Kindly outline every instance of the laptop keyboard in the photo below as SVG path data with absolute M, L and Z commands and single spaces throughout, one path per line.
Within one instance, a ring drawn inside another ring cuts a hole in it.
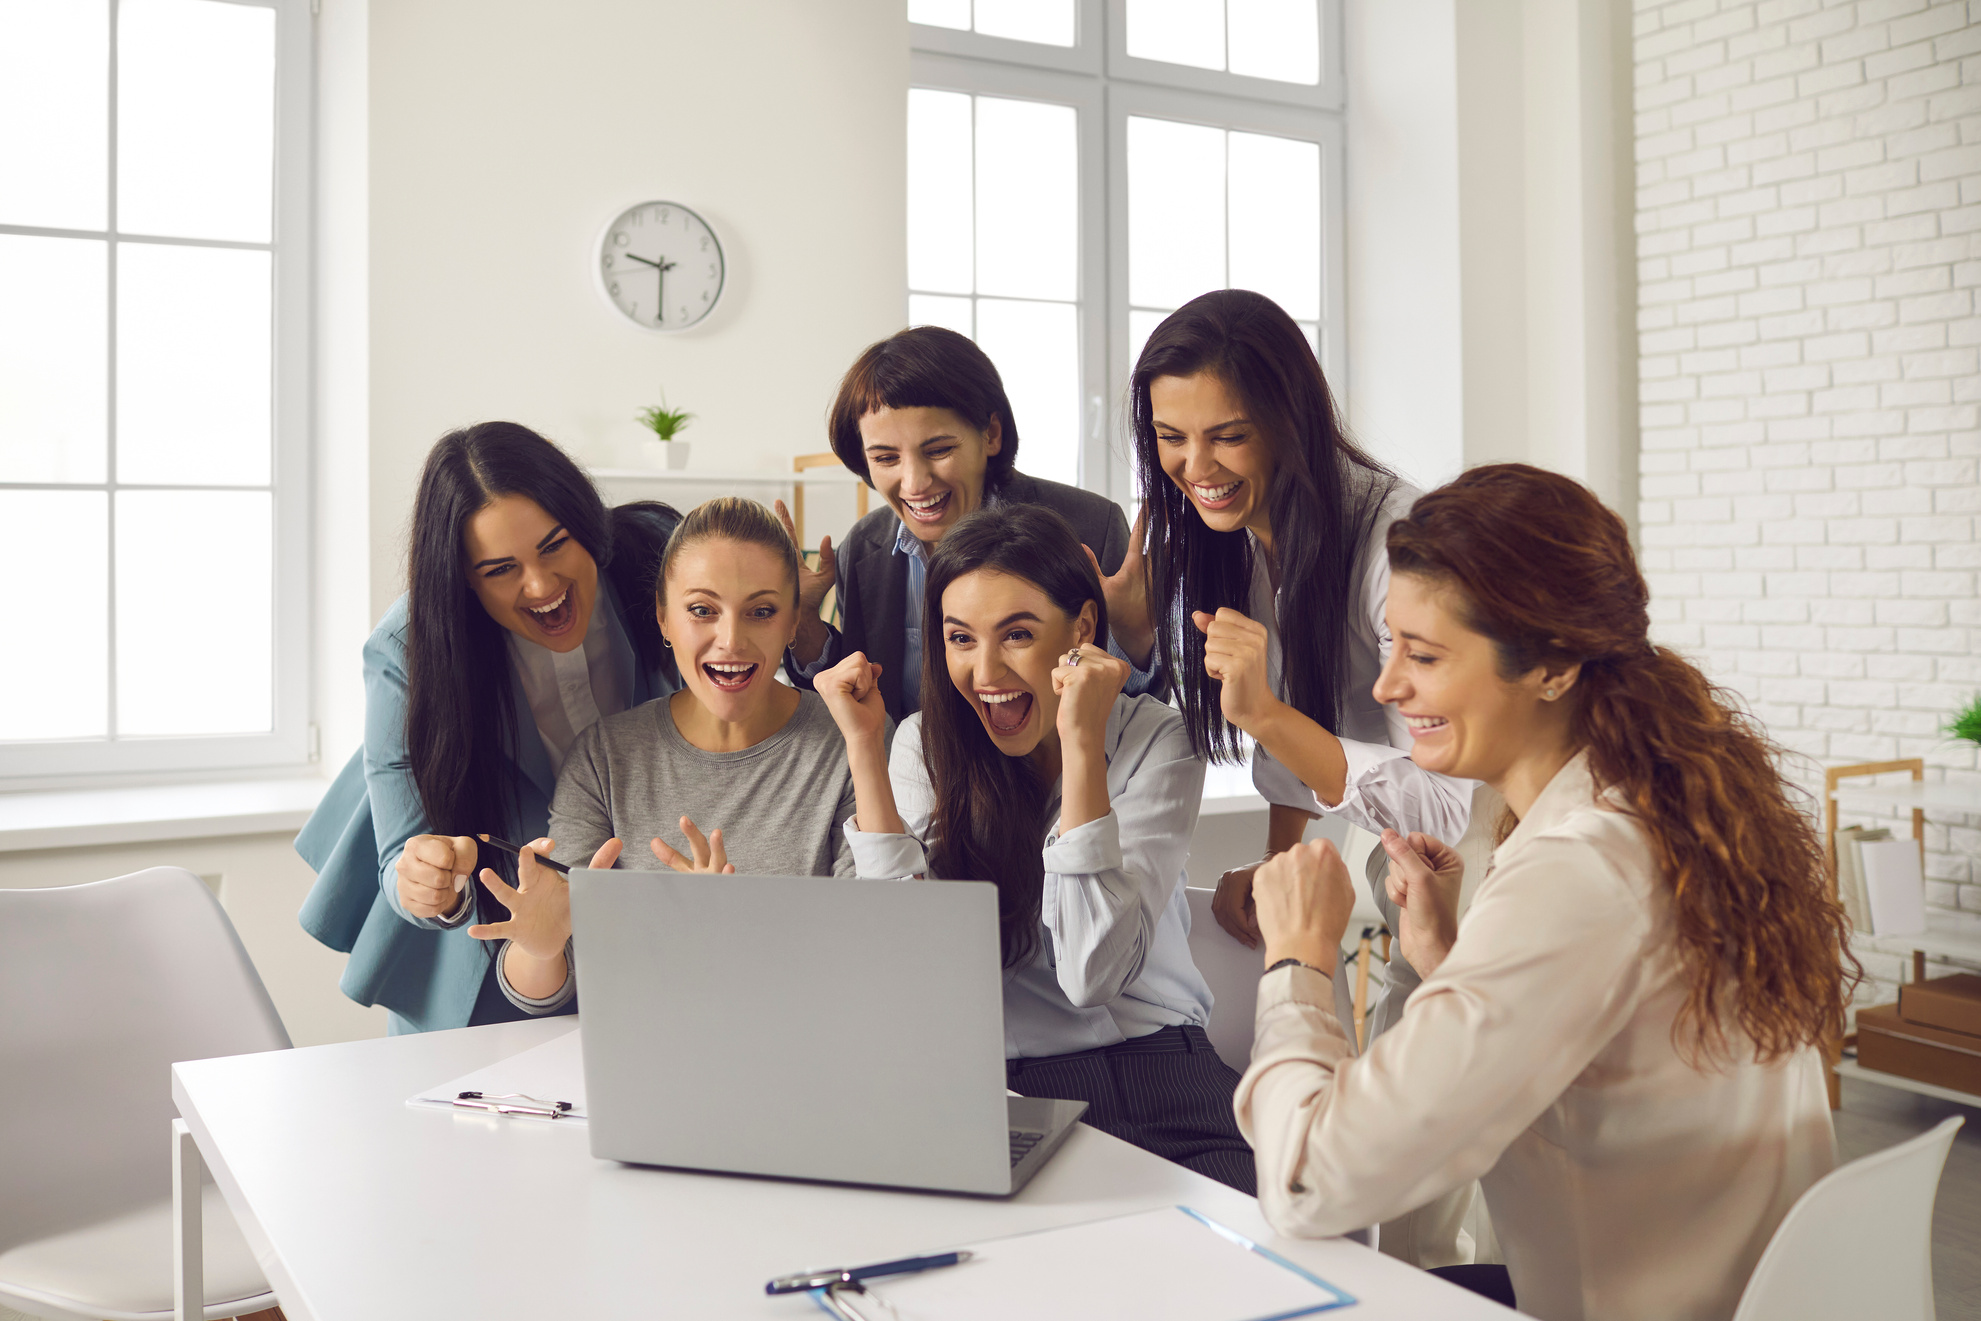
M 1015 1130 L 1009 1130 L 1011 1166 L 1015 1167 L 1035 1146 L 1045 1138 L 1046 1134 L 1042 1132 Z

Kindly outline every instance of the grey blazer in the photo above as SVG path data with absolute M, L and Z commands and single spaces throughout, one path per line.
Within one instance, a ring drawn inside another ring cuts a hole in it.
M 879 687 L 888 714 L 897 722 L 905 717 L 901 689 L 906 621 L 904 616 L 908 569 L 906 558 L 894 552 L 902 522 L 885 504 L 856 522 L 837 552 L 837 585 L 842 623 L 837 629 L 831 626 L 819 669 L 859 650 L 882 666 Z M 999 501 L 1044 506 L 1066 518 L 1082 542 L 1094 551 L 1104 573 L 1116 573 L 1127 552 L 1129 532 L 1125 517 L 1119 505 L 1099 494 L 1012 471 L 996 494 Z M 787 659 L 787 672 L 798 687 L 812 686 Z

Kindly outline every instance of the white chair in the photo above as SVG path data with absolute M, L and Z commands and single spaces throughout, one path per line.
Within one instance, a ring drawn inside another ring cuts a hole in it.
M 1733 1321 L 1859 1321 L 1870 1316 L 1886 1321 L 1933 1321 L 1935 1314 L 1931 1254 L 1931 1226 L 1936 1191 L 1947 1154 L 1963 1119 L 1955 1116 L 1915 1138 L 1843 1166 L 1816 1183 L 1795 1203 L 1776 1231 L 1745 1288 Z
M 1262 968 L 1260 951 L 1246 947 L 1219 926 L 1210 908 L 1215 890 L 1186 887 L 1191 922 L 1188 942 L 1191 956 L 1215 998 L 1207 1034 L 1220 1059 L 1241 1073 L 1248 1067 L 1253 1041 L 1257 990 Z
M 8 1094 L 0 1112 L 0 1303 L 35 1316 L 110 1321 L 159 1321 L 173 1317 L 174 1257 L 172 1062 L 289 1048 L 287 1032 L 227 917 L 202 881 L 184 869 L 161 867 L 76 887 L 0 890 L 0 1071 Z M 276 1300 L 217 1189 L 203 1188 L 205 1318 L 228 1318 L 277 1306 Z

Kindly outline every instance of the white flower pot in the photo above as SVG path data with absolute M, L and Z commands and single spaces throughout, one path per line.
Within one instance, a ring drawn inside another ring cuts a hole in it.
M 690 454 L 688 441 L 676 440 L 663 442 L 656 440 L 655 444 L 660 451 L 661 465 L 665 470 L 678 471 L 687 469 Z

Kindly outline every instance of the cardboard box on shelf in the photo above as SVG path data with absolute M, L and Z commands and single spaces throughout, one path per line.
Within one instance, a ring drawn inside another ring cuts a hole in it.
M 1901 986 L 1898 1005 L 1900 1017 L 1909 1023 L 1973 1036 L 1981 1045 L 1981 975 L 1962 973 Z
M 1897 1005 L 1860 1008 L 1856 1015 L 1858 1062 L 1861 1067 L 1981 1096 L 1981 1038 L 1906 1021 L 1900 1015 Z

